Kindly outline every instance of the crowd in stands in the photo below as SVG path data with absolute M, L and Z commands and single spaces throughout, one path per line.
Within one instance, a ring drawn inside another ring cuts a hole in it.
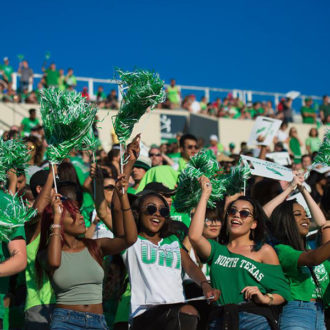
M 312 170 L 308 179 L 304 179 L 321 145 L 317 128 L 312 128 L 305 142 L 293 125 L 288 133 L 288 120 L 283 122 L 271 145 L 249 148 L 246 142 L 224 146 L 216 135 L 211 135 L 208 142 L 189 134 L 178 134 L 175 140 L 159 145 L 151 145 L 146 155 L 140 149 L 140 134 L 126 148 L 124 170 L 121 175 L 120 146 L 114 143 L 108 153 L 101 146 L 95 155 L 95 163 L 89 151 L 75 151 L 52 171 L 46 157 L 47 144 L 45 140 L 42 124 L 36 117 L 36 109 L 29 109 L 29 116 L 23 119 L 20 127 L 14 126 L 1 137 L 5 140 L 22 136 L 31 153 L 31 159 L 26 169 L 20 172 L 10 172 L 0 191 L 0 206 L 5 207 L 4 194 L 17 194 L 38 212 L 34 219 L 16 230 L 8 244 L 3 243 L 0 252 L 0 329 L 129 329 L 166 330 L 199 329 L 325 329 L 330 326 L 330 199 L 330 171 Z M 212 189 L 211 181 L 203 176 L 195 184 L 201 191 L 198 205 L 190 212 L 179 212 L 174 204 L 178 177 L 192 157 L 204 148 L 212 150 L 224 173 L 229 174 L 232 167 L 237 165 L 242 154 L 268 160 L 267 153 L 289 151 L 294 176 L 292 183 L 254 176 L 248 180 L 245 192 L 227 195 L 211 209 L 208 203 Z M 65 77 L 53 64 L 45 73 L 44 81 L 49 86 L 57 83 L 62 76 L 60 88 L 74 90 L 76 82 L 71 69 Z M 234 103 L 240 110 L 245 107 L 239 100 L 229 97 L 211 104 L 203 103 L 203 111 L 217 115 L 227 113 Z M 100 87 L 97 92 L 98 103 L 105 107 L 115 104 L 115 93 L 110 100 Z M 180 101 L 174 85 L 167 91 L 170 105 Z M 305 202 L 304 206 L 287 198 L 299 193 Z M 189 111 L 196 100 L 191 97 L 183 107 Z M 202 296 L 207 300 L 186 302 L 185 299 Z M 56 177 L 58 193 L 53 192 L 54 173 Z M 283 103 L 282 116 L 290 102 L 286 99 Z M 252 108 L 258 114 L 263 105 L 258 104 Z M 276 116 L 276 112 L 267 104 L 268 113 Z M 306 213 L 306 204 L 312 216 Z M 316 228 L 317 234 L 309 235 Z M 310 121 L 316 117 L 306 116 Z M 303 153 L 305 143 L 307 154 Z
M 173 78 L 166 90 L 167 98 L 163 104 L 159 104 L 157 108 L 164 109 L 183 109 L 192 113 L 198 113 L 219 118 L 248 119 L 254 119 L 258 116 L 263 116 L 280 119 L 289 122 L 293 122 L 295 110 L 292 108 L 293 99 L 289 98 L 282 98 L 276 107 L 271 100 L 244 103 L 239 97 L 235 97 L 230 93 L 224 98 L 217 97 L 214 101 L 208 100 L 205 95 L 198 101 L 194 94 L 182 96 L 180 89 L 176 84 L 176 82 Z M 56 87 L 62 90 L 75 90 L 77 86 L 77 81 L 72 68 L 68 68 L 66 75 L 63 69 L 57 69 L 56 64 L 52 62 L 47 68 L 45 63 L 42 69 L 43 77 L 37 84 L 36 89 L 33 89 L 33 70 L 30 68 L 27 60 L 22 60 L 17 71 L 20 75 L 19 84 L 17 91 L 12 89 L 14 68 L 9 64 L 9 60 L 6 56 L 0 66 L 0 99 L 4 102 L 16 102 L 32 104 L 36 104 L 40 102 L 40 93 L 43 88 L 48 87 Z M 306 98 L 304 104 L 300 110 L 303 123 L 312 124 L 319 122 L 325 124 L 330 124 L 330 105 L 328 96 L 324 94 L 321 106 L 315 102 L 314 103 L 312 98 Z M 115 89 L 111 89 L 108 94 L 104 90 L 104 86 L 99 86 L 96 93 L 92 99 L 87 87 L 83 87 L 81 91 L 82 95 L 88 100 L 97 104 L 101 108 L 119 109 L 118 95 Z

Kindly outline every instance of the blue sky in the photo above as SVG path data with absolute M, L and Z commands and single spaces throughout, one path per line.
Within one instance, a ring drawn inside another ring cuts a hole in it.
M 167 83 L 171 77 L 175 77 L 178 84 L 284 92 L 291 90 L 298 90 L 305 94 L 323 95 L 330 92 L 329 84 L 330 70 L 329 62 L 330 46 L 330 2 L 321 0 L 317 1 L 296 0 L 288 1 L 216 1 L 132 0 L 120 1 L 103 0 L 93 1 L 77 0 L 6 1 L 1 6 L 3 31 L 2 35 L 0 57 L 8 56 L 16 69 L 18 61 L 17 55 L 23 53 L 36 73 L 40 71 L 46 50 L 51 52 L 51 60 L 56 62 L 58 68 L 73 67 L 77 76 L 90 76 L 100 78 L 113 78 L 115 66 L 128 70 L 137 67 L 156 70 Z

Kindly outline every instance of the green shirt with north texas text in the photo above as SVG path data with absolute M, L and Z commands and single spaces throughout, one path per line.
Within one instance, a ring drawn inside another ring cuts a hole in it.
M 213 240 L 209 240 L 211 247 L 211 253 L 207 261 L 210 266 L 210 275 L 212 286 L 222 292 L 217 302 L 222 305 L 227 304 L 238 304 L 245 301 L 242 291 L 246 286 L 257 286 L 263 294 L 270 293 L 275 293 L 280 295 L 287 300 L 291 300 L 290 289 L 287 281 L 284 275 L 280 265 L 274 265 L 261 263 L 244 256 L 230 252 L 227 247 Z

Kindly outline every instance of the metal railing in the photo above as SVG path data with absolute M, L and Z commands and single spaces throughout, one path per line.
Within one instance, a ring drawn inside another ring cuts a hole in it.
M 181 91 L 183 95 L 188 94 L 187 91 L 203 92 L 209 102 L 211 99 L 211 93 L 219 94 L 222 93 L 232 93 L 233 97 L 239 97 L 240 100 L 245 103 L 249 102 L 253 102 L 256 96 L 263 96 L 266 98 L 271 98 L 276 107 L 279 103 L 281 98 L 286 97 L 286 93 L 273 92 L 269 92 L 248 90 L 234 89 L 230 89 L 207 87 L 196 86 L 180 85 L 176 85 Z M 115 79 L 104 79 L 85 77 L 76 77 L 78 83 L 87 83 L 88 87 L 88 92 L 91 100 L 95 100 L 95 84 L 110 85 L 116 85 L 118 94 L 119 102 L 121 99 L 120 81 Z M 309 97 L 313 99 L 318 101 L 322 99 L 320 96 L 312 95 L 300 95 L 296 98 L 301 100 L 302 106 L 306 97 Z M 13 75 L 13 89 L 16 90 L 18 85 L 18 80 L 19 74 L 15 72 Z M 34 78 L 41 79 L 43 75 L 41 74 L 34 74 Z M 165 84 L 165 88 L 169 86 L 168 84 Z M 32 86 L 29 87 L 32 89 Z M 34 84 L 35 86 L 35 79 Z

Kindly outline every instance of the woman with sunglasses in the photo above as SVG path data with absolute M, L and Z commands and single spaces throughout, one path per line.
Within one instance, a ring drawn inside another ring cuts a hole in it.
M 223 306 L 215 308 L 210 325 L 210 329 L 220 329 L 221 327 L 233 329 L 278 329 L 277 322 L 271 306 L 282 304 L 285 300 L 290 298 L 289 288 L 282 271 L 276 254 L 272 247 L 264 243 L 265 239 L 265 215 L 262 209 L 255 201 L 243 196 L 232 202 L 228 206 L 220 235 L 220 243 L 213 240 L 208 240 L 202 235 L 204 224 L 206 206 L 213 187 L 207 177 L 201 177 L 200 182 L 202 193 L 189 230 L 189 238 L 199 257 L 210 264 L 212 286 L 220 290 L 221 295 L 217 303 Z
M 330 283 L 329 279 L 330 267 L 330 262 L 326 260 L 330 258 L 330 221 L 327 222 L 322 212 L 302 183 L 302 179 L 295 178 L 293 182 L 298 188 L 305 199 L 314 221 L 321 228 L 322 238 L 322 245 L 318 248 L 314 250 L 310 249 L 306 240 L 307 235 L 309 232 L 311 221 L 307 216 L 305 209 L 296 200 L 282 201 L 286 197 L 284 192 L 266 205 L 267 209 L 272 211 L 271 218 L 271 231 L 276 244 L 275 249 L 278 254 L 281 265 L 285 275 L 289 281 L 290 289 L 293 300 L 288 302 L 283 308 L 280 320 L 280 327 L 285 330 L 292 329 L 326 329 L 324 318 L 324 308 L 330 307 Z
M 51 281 L 56 297 L 56 307 L 52 316 L 51 329 L 107 329 L 103 314 L 102 301 L 102 290 L 104 274 L 102 266 L 102 260 L 104 256 L 119 253 L 134 243 L 137 235 L 135 222 L 130 207 L 126 192 L 122 193 L 124 186 L 127 190 L 127 182 L 121 177 L 117 183 L 117 188 L 120 199 L 123 216 L 123 225 L 125 232 L 124 236 L 112 239 L 102 238 L 94 240 L 82 238 L 86 230 L 85 223 L 77 204 L 74 200 L 55 195 L 52 200 L 52 205 L 47 207 L 43 214 L 40 242 L 38 256 Z
M 154 330 L 169 329 L 173 330 L 180 329 L 195 330 L 198 322 L 198 313 L 192 306 L 183 303 L 185 299 L 184 295 L 181 275 L 183 270 L 197 283 L 202 287 L 205 297 L 217 299 L 220 293 L 216 290 L 212 289 L 201 270 L 196 266 L 182 246 L 177 236 L 175 236 L 171 228 L 172 221 L 169 217 L 169 208 L 165 199 L 160 195 L 154 192 L 149 192 L 137 199 L 132 206 L 138 229 L 138 238 L 136 243 L 124 252 L 123 258 L 128 271 L 131 287 L 131 309 L 132 329 Z

